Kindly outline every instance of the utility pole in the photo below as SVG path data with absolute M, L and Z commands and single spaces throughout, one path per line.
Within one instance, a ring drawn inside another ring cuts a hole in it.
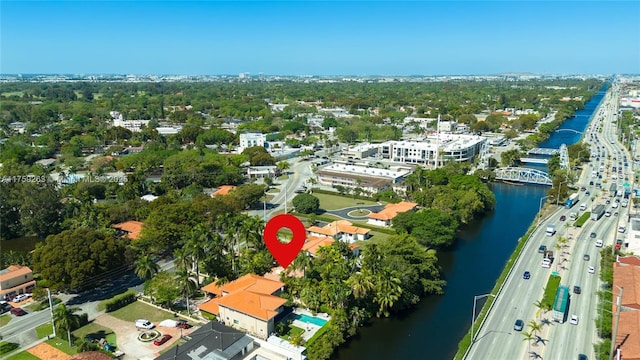
M 616 340 L 618 328 L 621 309 L 622 298 L 623 292 L 623 287 L 620 287 L 620 292 L 618 297 L 616 301 L 616 321 L 615 326 L 613 329 L 612 340 L 611 338 L 610 358 L 614 357 L 613 356 L 613 353 L 616 346 Z
M 49 301 L 51 317 L 51 320 L 53 332 L 53 337 L 56 337 L 56 330 L 54 321 L 53 306 L 53 302 L 50 290 L 51 289 L 47 288 L 47 292 Z

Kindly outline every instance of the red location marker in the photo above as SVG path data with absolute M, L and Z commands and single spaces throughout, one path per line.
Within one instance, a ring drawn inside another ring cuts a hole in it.
M 280 214 L 269 220 L 265 226 L 263 237 L 266 246 L 275 259 L 283 268 L 287 268 L 296 257 L 304 245 L 306 237 L 306 229 L 300 220 L 291 215 L 285 214 Z M 277 236 L 278 230 L 284 227 L 288 228 L 293 234 L 292 240 L 288 243 L 283 243 L 278 240 Z

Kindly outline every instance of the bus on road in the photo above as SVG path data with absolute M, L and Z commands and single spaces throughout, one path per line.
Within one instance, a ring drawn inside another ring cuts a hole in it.
M 569 297 L 569 290 L 568 286 L 563 285 L 558 287 L 555 298 L 554 303 L 552 316 L 553 320 L 560 323 L 564 323 L 566 318 L 567 308 Z

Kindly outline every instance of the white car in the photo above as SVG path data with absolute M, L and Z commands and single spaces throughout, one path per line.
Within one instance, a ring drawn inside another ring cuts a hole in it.
M 616 208 L 618 207 L 618 203 L 617 202 L 613 202 L 613 204 L 611 204 L 611 207 L 615 209 Z
M 599 239 L 595 242 L 595 246 L 598 247 L 602 247 L 603 245 L 603 241 L 600 239 Z
M 572 315 L 570 320 L 570 324 L 577 325 L 578 325 L 579 319 L 577 315 Z
M 550 268 L 551 266 L 551 260 L 550 260 L 546 258 L 545 257 L 542 261 L 541 266 L 544 268 Z
M 589 266 L 588 268 L 588 272 L 592 274 L 596 273 L 595 272 L 595 268 L 593 266 Z
M 143 319 L 139 319 L 135 321 L 136 328 L 141 329 L 150 329 L 154 328 L 154 324 L 147 320 Z
M 14 302 L 20 302 L 27 299 L 31 297 L 31 294 L 25 293 L 26 294 L 22 294 L 18 295 L 11 300 Z
M 624 226 L 619 226 L 618 231 L 618 233 L 624 233 L 626 231 L 626 227 Z

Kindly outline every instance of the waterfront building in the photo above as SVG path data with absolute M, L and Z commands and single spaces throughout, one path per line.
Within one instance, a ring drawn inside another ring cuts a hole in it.
M 438 161 L 438 165 L 441 165 L 447 161 L 452 160 L 460 162 L 465 161 L 472 161 L 479 152 L 482 146 L 488 139 L 475 135 L 447 134 L 440 133 L 427 136 L 427 137 L 420 141 L 389 141 L 381 144 L 380 153 L 383 158 L 396 162 L 413 164 L 430 165 L 435 165 L 436 155 L 439 154 Z
M 395 204 L 387 204 L 384 209 L 376 213 L 372 213 L 368 215 L 368 223 L 372 225 L 384 227 L 390 227 L 393 219 L 400 213 L 402 213 L 415 210 L 419 204 L 416 203 L 403 201 Z

